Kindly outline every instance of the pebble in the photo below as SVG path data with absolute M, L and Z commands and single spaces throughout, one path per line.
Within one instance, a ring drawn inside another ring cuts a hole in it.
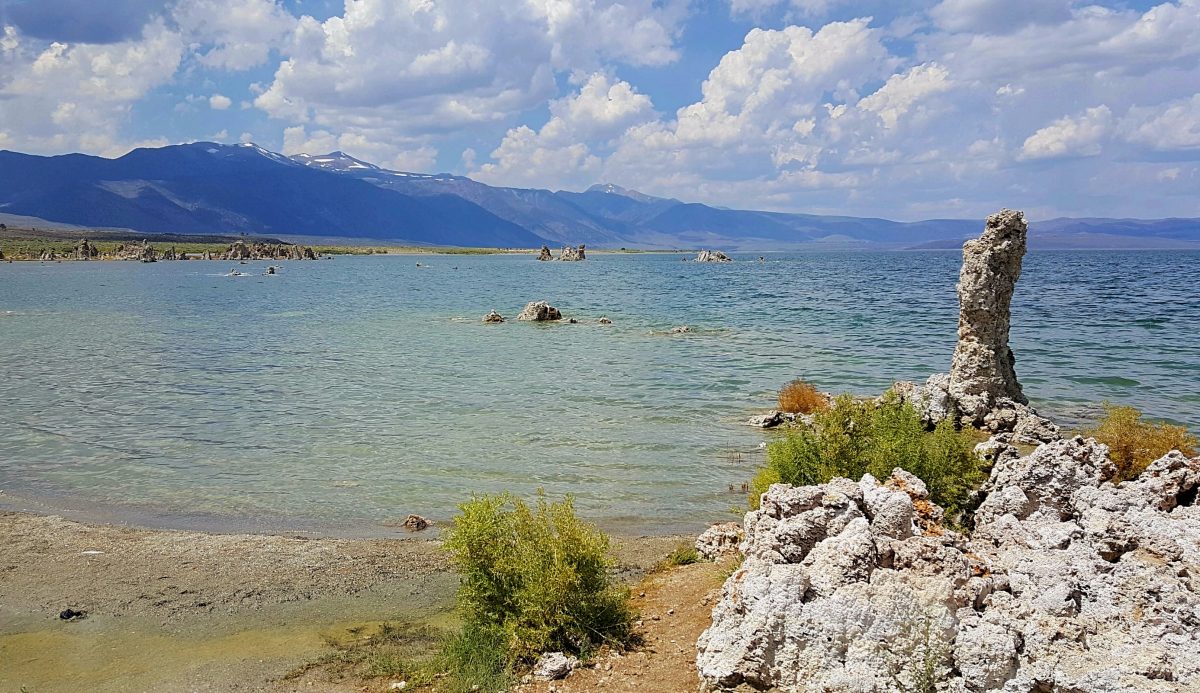
M 670 615 L 674 615 L 675 611 L 674 609 L 668 609 L 667 614 Z

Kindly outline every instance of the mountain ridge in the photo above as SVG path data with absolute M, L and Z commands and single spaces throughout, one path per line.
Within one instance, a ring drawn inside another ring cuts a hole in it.
M 581 192 L 491 186 L 464 176 L 394 171 L 340 152 L 286 156 L 252 144 L 195 143 L 136 149 L 115 159 L 78 154 L 43 156 L 0 150 L 0 213 L 88 227 L 126 228 L 147 232 L 274 235 L 383 240 L 429 245 L 513 247 L 585 243 L 594 247 L 660 248 L 705 247 L 745 251 L 840 246 L 870 249 L 955 247 L 977 234 L 983 220 L 939 219 L 905 222 L 876 218 L 730 209 L 650 195 L 612 183 L 598 183 Z M 1089 217 L 1051 219 L 1031 223 L 1031 247 L 1105 247 L 1200 248 L 1200 219 L 1115 219 Z

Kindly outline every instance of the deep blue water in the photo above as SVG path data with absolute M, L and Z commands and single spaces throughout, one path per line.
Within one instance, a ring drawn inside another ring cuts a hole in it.
M 230 262 L 0 264 L 0 486 L 10 498 L 40 498 L 54 507 L 101 508 L 110 516 L 161 525 L 274 530 L 304 527 L 361 534 L 411 512 L 445 520 L 472 492 L 574 493 L 582 513 L 615 530 L 658 532 L 693 529 L 725 516 L 745 495 L 728 490 L 750 477 L 768 435 L 740 424 L 749 415 L 771 407 L 778 386 L 798 376 L 829 390 L 876 394 L 896 379 L 919 379 L 948 368 L 955 341 L 959 252 L 769 254 L 762 264 L 745 255 L 727 266 L 684 263 L 681 255 L 595 255 L 585 263 L 538 263 L 530 256 L 379 256 L 284 264 L 280 276 L 222 277 Z M 1200 252 L 1045 251 L 1027 255 L 1014 304 L 1012 336 L 1019 376 L 1034 405 L 1063 421 L 1078 425 L 1106 398 L 1200 430 Z M 545 298 L 581 324 L 480 323 L 490 308 L 512 318 L 526 301 Z M 257 276 L 265 262 L 239 267 Z M 690 325 L 690 334 L 668 334 L 676 325 Z M 616 324 L 594 324 L 604 314 Z

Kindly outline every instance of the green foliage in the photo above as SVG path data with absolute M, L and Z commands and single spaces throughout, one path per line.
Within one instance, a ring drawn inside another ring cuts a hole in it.
M 1110 457 L 1118 469 L 1113 481 L 1118 482 L 1135 478 L 1151 463 L 1172 450 L 1178 450 L 1188 457 L 1197 455 L 1198 440 L 1183 426 L 1142 421 L 1140 411 L 1130 406 L 1120 406 L 1104 402 L 1105 416 L 1094 429 L 1089 430 L 1084 434 L 1095 438 L 1109 447 Z
M 633 615 L 628 605 L 628 590 L 615 582 L 610 575 L 607 535 L 576 518 L 570 496 L 561 503 L 549 503 L 542 494 L 533 509 L 512 495 L 482 496 L 462 505 L 444 543 L 460 575 L 459 604 L 468 626 L 502 634 L 508 663 L 529 663 L 544 651 L 561 651 L 584 654 L 604 643 L 621 646 L 631 640 Z
M 495 626 L 486 626 L 475 623 L 467 623 L 457 634 L 446 640 L 438 659 L 439 667 L 448 674 L 437 686 L 437 690 L 449 693 L 467 693 L 474 690 L 483 693 L 499 693 L 508 689 L 513 680 L 511 665 L 508 658 L 507 638 L 503 630 Z
M 682 542 L 675 548 L 661 561 L 652 568 L 650 572 L 659 572 L 674 567 L 699 563 L 702 559 L 692 543 L 688 542 Z
M 772 484 L 810 485 L 824 483 L 835 477 L 844 477 L 857 480 L 867 472 L 882 480 L 887 478 L 895 467 L 901 467 L 924 481 L 929 489 L 932 500 L 953 515 L 967 507 L 971 492 L 985 479 L 980 463 L 973 453 L 974 440 L 970 433 L 957 431 L 950 421 L 944 421 L 932 431 L 927 431 L 915 408 L 895 398 L 886 398 L 880 403 L 858 400 L 842 394 L 827 411 L 817 412 L 813 426 L 791 430 L 768 446 L 766 465 L 754 476 L 749 499 L 752 507 L 758 507 L 759 497 Z

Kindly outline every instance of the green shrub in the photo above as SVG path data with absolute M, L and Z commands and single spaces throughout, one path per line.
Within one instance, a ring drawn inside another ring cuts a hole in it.
M 615 582 L 610 575 L 607 535 L 576 518 L 570 496 L 561 503 L 548 503 L 541 494 L 534 509 L 512 495 L 482 496 L 462 505 L 444 542 L 461 577 L 458 599 L 467 627 L 502 634 L 507 663 L 531 663 L 541 652 L 558 651 L 585 654 L 601 644 L 625 645 L 631 638 L 633 614 L 628 605 L 628 590 Z
M 911 405 L 890 396 L 879 403 L 857 400 L 846 394 L 836 399 L 830 409 L 817 413 L 812 427 L 792 430 L 768 446 L 766 464 L 756 475 L 751 485 L 750 506 L 758 507 L 761 494 L 773 483 L 808 485 L 824 483 L 835 477 L 844 477 L 856 480 L 869 473 L 884 481 L 895 467 L 901 467 L 923 480 L 929 489 L 931 500 L 946 509 L 951 516 L 967 507 L 971 493 L 985 478 L 979 462 L 973 453 L 974 439 L 970 433 L 957 431 L 949 420 L 943 421 L 932 431 L 927 431 L 918 413 Z
M 1084 434 L 1095 438 L 1109 447 L 1110 457 L 1118 469 L 1113 481 L 1118 482 L 1135 478 L 1151 463 L 1172 450 L 1177 450 L 1190 457 L 1197 455 L 1198 440 L 1183 426 L 1142 421 L 1140 411 L 1133 407 L 1116 405 L 1104 402 L 1105 416 L 1094 429 L 1089 430 Z

